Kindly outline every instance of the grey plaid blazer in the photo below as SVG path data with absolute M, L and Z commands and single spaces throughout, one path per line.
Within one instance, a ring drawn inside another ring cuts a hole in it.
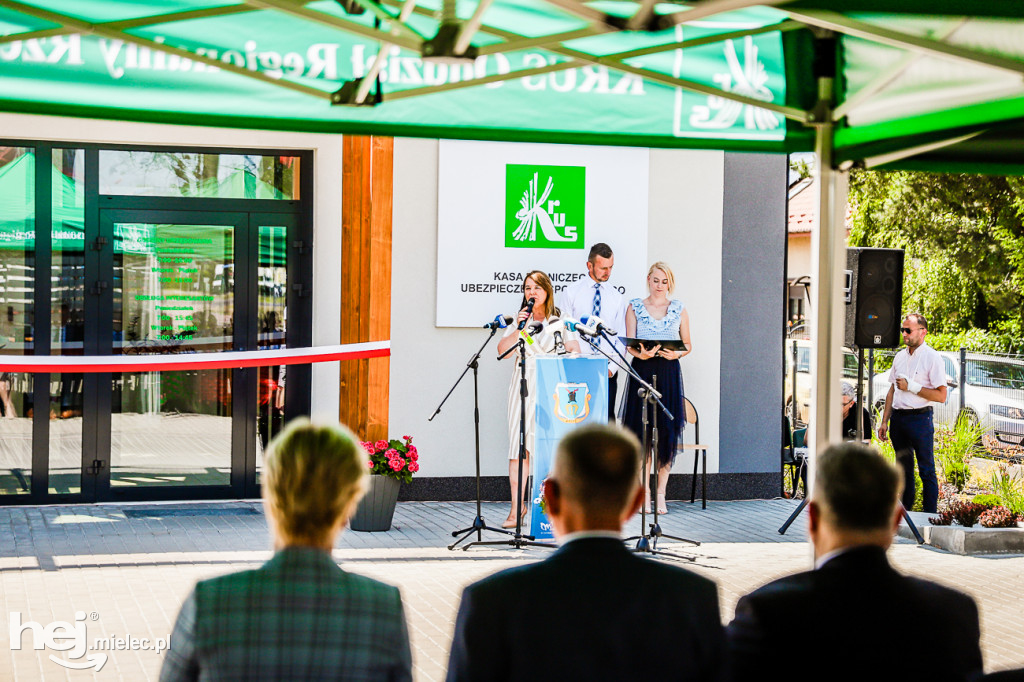
M 399 589 L 374 580 L 343 571 L 327 553 L 311 548 L 292 548 L 281 550 L 261 568 L 199 582 L 181 608 L 160 675 L 161 682 L 184 680 L 411 680 L 411 651 Z

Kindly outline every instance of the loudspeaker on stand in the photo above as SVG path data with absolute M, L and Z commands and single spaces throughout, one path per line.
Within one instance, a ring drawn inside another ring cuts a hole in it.
M 904 251 L 899 249 L 855 247 L 847 249 L 846 313 L 845 346 L 853 348 L 896 348 L 900 343 L 900 334 L 904 256 Z

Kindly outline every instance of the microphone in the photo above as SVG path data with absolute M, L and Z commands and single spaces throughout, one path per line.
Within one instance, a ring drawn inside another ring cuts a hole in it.
M 597 331 L 603 331 L 612 336 L 617 336 L 617 331 L 611 328 L 598 316 L 584 316 L 581 320 L 584 324 L 594 328 Z
M 492 329 L 504 329 L 515 320 L 513 317 L 508 315 L 497 315 L 493 321 L 483 325 L 483 328 Z
M 527 313 L 527 317 L 520 321 L 517 330 L 523 330 L 530 315 L 532 314 L 535 303 L 535 298 L 530 298 L 527 302 L 526 308 L 525 309 Z
M 544 325 L 542 322 L 537 322 L 535 321 L 529 325 L 528 329 L 528 333 L 531 337 L 536 335 L 543 329 Z
M 555 343 L 555 352 L 559 355 L 563 355 L 567 353 L 562 337 L 561 331 L 556 330 L 553 334 Z
M 595 328 L 588 326 L 581 322 L 570 318 L 564 318 L 564 324 L 567 329 L 587 336 L 596 336 L 598 333 Z

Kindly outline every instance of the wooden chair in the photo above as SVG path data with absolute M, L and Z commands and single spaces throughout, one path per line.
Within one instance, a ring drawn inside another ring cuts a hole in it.
M 694 465 L 691 498 L 691 504 L 695 502 L 697 479 L 697 468 L 698 452 L 701 456 L 702 462 L 702 509 L 706 509 L 706 481 L 707 445 L 701 444 L 699 428 L 699 419 L 697 411 L 689 399 L 684 398 L 685 422 L 694 426 L 694 444 L 681 444 L 681 450 L 694 450 Z

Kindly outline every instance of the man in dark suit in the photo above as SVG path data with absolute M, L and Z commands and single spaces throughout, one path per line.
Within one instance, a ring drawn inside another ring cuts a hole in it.
M 551 473 L 544 485 L 546 509 L 561 547 L 541 563 L 506 570 L 472 585 L 464 591 L 456 623 L 448 671 L 448 681 L 541 680 L 710 680 L 719 678 L 724 646 L 716 584 L 682 568 L 639 557 L 627 550 L 620 538 L 622 524 L 636 513 L 644 497 L 639 482 L 640 448 L 635 436 L 614 426 L 597 425 L 579 428 L 560 442 Z
M 731 666 L 736 680 L 763 680 L 768 672 L 784 671 L 788 680 L 963 680 L 982 671 L 978 612 L 973 598 L 919 578 L 901 575 L 888 564 L 886 553 L 900 519 L 901 474 L 873 449 L 854 443 L 830 446 L 819 456 L 808 509 L 810 538 L 814 546 L 815 570 L 777 580 L 740 599 L 728 630 Z
M 266 452 L 263 479 L 264 502 L 276 554 L 263 567 L 199 582 L 184 603 L 176 623 L 160 677 L 161 682 L 196 680 L 280 681 L 325 680 L 407 681 L 412 679 L 410 644 L 399 589 L 341 569 L 331 556 L 333 545 L 366 488 L 366 453 L 351 432 L 340 426 L 316 426 L 301 418 L 294 421 L 271 442 Z

